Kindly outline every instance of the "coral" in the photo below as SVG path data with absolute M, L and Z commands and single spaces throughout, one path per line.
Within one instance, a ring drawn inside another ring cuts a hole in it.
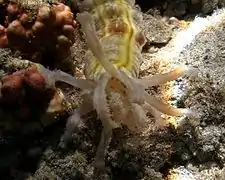
M 40 92 L 44 91 L 46 87 L 45 80 L 43 76 L 38 72 L 36 68 L 29 68 L 25 73 L 25 81 L 31 88 L 35 89 Z
M 42 124 L 49 124 L 49 122 L 43 122 L 46 121 L 50 121 L 49 119 L 48 115 L 46 116 L 45 114 L 54 114 L 56 113 L 61 114 L 65 113 L 69 105 L 65 103 L 65 98 L 59 90 L 55 88 L 52 84 L 50 85 L 41 72 L 38 67 L 32 66 L 28 68 L 20 70 L 8 75 L 3 76 L 1 80 L 1 88 L 0 109 L 3 110 L 4 114 L 10 114 L 12 121 L 23 122 L 32 121 L 41 119 Z M 56 116 L 50 118 L 53 120 Z
M 8 45 L 8 42 L 6 32 L 6 28 L 4 28 L 1 24 L 0 26 L 0 48 L 4 47 L 7 43 Z
M 23 92 L 22 88 L 24 80 L 23 77 L 23 73 L 25 73 L 20 71 L 10 75 L 6 75 L 6 76 L 2 78 L 2 85 L 1 89 L 2 99 L 1 97 L 2 102 L 9 103 L 18 102 L 19 99 L 23 96 Z
M 9 47 L 15 50 L 20 50 L 23 54 L 26 57 L 40 63 L 50 65 L 48 64 L 53 64 L 56 62 L 51 62 L 54 58 L 60 61 L 66 58 L 70 53 L 70 48 L 74 41 L 74 32 L 76 24 L 71 11 L 69 7 L 61 3 L 54 3 L 50 4 L 34 2 L 30 1 L 24 1 L 24 3 L 16 3 L 12 1 L 7 2 L 5 24 L 1 26 L 0 33 L 0 43 L 1 47 Z M 47 54 L 48 59 L 44 58 Z
M 1 81 L 2 81 L 1 93 L 2 95 L 1 101 L 4 103 L 9 103 L 20 102 L 19 99 L 23 98 L 25 92 L 24 87 L 25 84 L 30 88 L 32 89 L 40 92 L 45 91 L 45 81 L 42 75 L 38 72 L 36 68 L 32 67 L 25 70 L 24 69 L 13 73 L 9 75 L 4 76 Z

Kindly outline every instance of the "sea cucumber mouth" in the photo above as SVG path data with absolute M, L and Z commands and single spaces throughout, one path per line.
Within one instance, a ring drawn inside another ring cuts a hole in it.
M 120 81 L 116 78 L 112 77 L 111 77 L 108 82 L 106 90 L 108 92 L 113 91 L 124 95 L 125 96 L 126 96 L 127 90 L 125 89 L 127 89 L 125 85 Z

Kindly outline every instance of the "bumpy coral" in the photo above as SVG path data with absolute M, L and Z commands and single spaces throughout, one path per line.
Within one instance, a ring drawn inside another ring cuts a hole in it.
M 74 31 L 76 23 L 73 17 L 73 13 L 71 11 L 69 7 L 61 3 L 55 3 L 51 4 L 41 3 L 37 4 L 36 2 L 28 1 L 25 3 L 21 4 L 13 2 L 8 2 L 6 10 L 7 14 L 6 15 L 4 27 L 2 25 L 0 28 L 0 47 L 9 47 L 12 49 L 19 50 L 28 57 L 32 58 L 36 61 L 46 64 L 50 64 L 53 62 L 45 62 L 47 61 L 51 61 L 52 58 L 62 59 L 67 57 L 70 52 L 70 48 L 74 41 Z M 46 55 L 47 53 L 48 59 L 43 59 L 43 55 Z
M 0 48 L 4 47 L 8 42 L 6 32 L 6 28 L 5 30 L 4 26 L 0 25 Z
M 0 90 L 1 88 L 0 105 L 0 109 L 6 114 L 10 114 L 12 121 L 20 122 L 27 122 L 35 120 L 37 121 L 41 119 L 49 121 L 45 116 L 46 113 L 51 113 L 57 111 L 57 113 L 63 112 L 67 107 L 65 103 L 64 105 L 62 94 L 57 90 L 53 84 L 49 84 L 46 80 L 44 76 L 41 72 L 37 67 L 28 67 L 30 68 L 20 70 L 11 74 L 5 76 L 1 79 L 1 83 Z M 3 122 L 6 120 L 2 117 L 0 124 L 4 123 L 8 125 L 9 122 Z M 42 122 L 42 124 L 47 124 L 50 122 Z M 52 117 L 53 120 L 56 117 Z

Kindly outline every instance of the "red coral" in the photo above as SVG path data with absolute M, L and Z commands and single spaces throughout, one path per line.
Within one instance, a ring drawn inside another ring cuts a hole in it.
M 0 99 L 0 107 L 13 114 L 18 118 L 23 120 L 27 118 L 33 111 L 39 111 L 44 108 L 48 104 L 52 97 L 54 93 L 55 89 L 51 89 L 47 88 L 45 80 L 36 67 L 31 67 L 29 68 L 20 70 L 13 73 L 9 75 L 5 75 L 1 80 L 0 85 L 1 94 Z
M 0 48 L 6 47 L 8 43 L 7 35 L 6 34 L 6 29 L 2 26 L 0 24 Z
M 20 5 L 14 2 L 9 2 L 8 6 L 7 7 L 7 14 L 8 14 L 7 18 L 7 22 L 12 22 L 17 16 L 21 11 L 21 9 Z
M 12 103 L 20 101 L 24 96 L 26 94 L 32 94 L 28 91 L 31 91 L 42 93 L 46 90 L 45 81 L 44 77 L 40 74 L 36 68 L 37 67 L 29 67 L 31 68 L 21 70 L 13 73 L 9 75 L 4 76 L 1 81 L 2 81 L 2 85 L 1 89 L 2 99 L 5 103 Z M 35 95 L 38 96 L 38 94 Z
M 44 78 L 38 71 L 35 67 L 30 67 L 32 68 L 28 68 L 25 74 L 25 80 L 28 85 L 34 89 L 38 90 L 40 92 L 44 91 L 46 89 L 45 86 L 45 80 Z
M 6 75 L 6 76 L 2 78 L 2 83 L 1 92 L 3 99 L 4 102 L 7 103 L 12 103 L 17 102 L 21 100 L 24 94 L 24 91 L 23 86 L 24 80 L 23 75 L 15 74 L 11 74 L 13 75 Z
M 28 58 L 32 57 L 38 53 L 42 56 L 43 53 L 51 54 L 53 56 L 59 57 L 59 59 L 63 59 L 70 54 L 70 48 L 74 42 L 74 32 L 76 25 L 73 15 L 69 7 L 61 3 L 56 3 L 51 5 L 47 4 L 42 4 L 37 7 L 36 10 L 32 9 L 28 10 L 22 7 L 23 6 L 13 2 L 10 2 L 7 6 L 7 14 L 5 26 L 0 28 L 0 47 L 8 46 L 13 49 L 19 50 L 29 57 Z M 41 62 L 41 58 L 39 59 L 35 59 L 35 61 L 45 64 L 44 62 Z

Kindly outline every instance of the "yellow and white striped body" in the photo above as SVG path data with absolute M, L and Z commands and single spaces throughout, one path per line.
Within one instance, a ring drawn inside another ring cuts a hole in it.
M 122 124 L 127 126 L 132 131 L 140 130 L 146 119 L 146 115 L 142 106 L 144 104 L 150 105 L 150 111 L 154 112 L 154 116 L 160 120 L 159 114 L 163 113 L 174 116 L 186 115 L 192 115 L 192 112 L 187 109 L 181 109 L 175 108 L 160 101 L 148 94 L 145 90 L 146 87 L 163 84 L 169 81 L 174 80 L 182 76 L 189 71 L 185 68 L 179 68 L 168 73 L 156 75 L 146 79 L 139 79 L 139 69 L 142 62 L 141 52 L 142 48 L 145 43 L 145 39 L 138 27 L 140 16 L 133 6 L 135 0 L 84 0 L 82 7 L 85 12 L 79 14 L 77 18 L 80 23 L 86 39 L 86 42 L 89 48 L 85 56 L 85 67 L 84 72 L 87 80 L 82 81 L 74 78 L 64 73 L 59 72 L 54 75 L 58 79 L 89 91 L 91 96 L 90 101 L 85 103 L 73 114 L 68 122 L 68 129 L 66 136 L 72 132 L 74 126 L 80 121 L 80 117 L 95 108 L 99 118 L 102 122 L 103 128 L 99 145 L 96 153 L 95 162 L 96 167 L 104 167 L 104 152 L 109 142 L 112 135 L 112 129 L 118 127 Z
M 138 13 L 129 3 L 124 0 L 93 0 L 91 5 L 90 3 L 88 9 L 91 14 L 92 14 L 94 21 L 93 25 L 97 32 L 98 37 L 100 41 L 104 53 L 107 57 L 108 60 L 112 62 L 114 66 L 124 72 L 129 76 L 134 77 L 138 77 L 139 72 L 139 68 L 142 61 L 141 52 L 142 48 L 145 43 L 145 39 L 143 35 L 139 29 L 137 25 L 139 22 L 141 16 Z M 98 81 L 100 77 L 105 71 L 97 59 L 96 59 L 91 51 L 87 51 L 85 58 L 85 74 L 86 78 L 91 80 Z

